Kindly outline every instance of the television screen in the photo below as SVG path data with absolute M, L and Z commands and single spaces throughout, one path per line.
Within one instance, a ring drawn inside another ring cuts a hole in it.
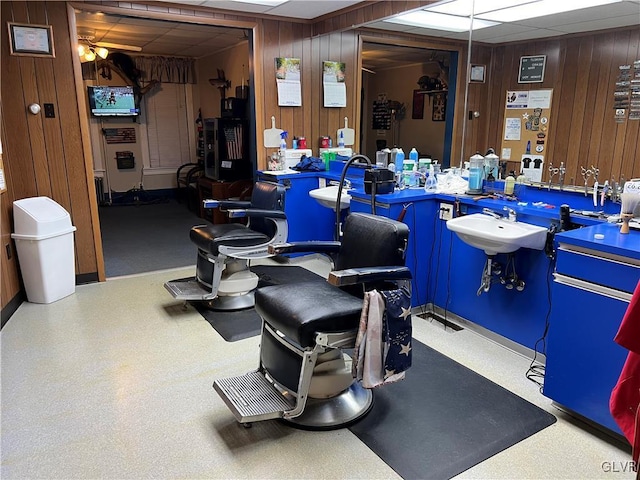
M 139 109 L 136 107 L 133 87 L 129 86 L 118 87 L 114 86 L 88 86 L 89 103 L 91 114 L 95 116 L 134 116 L 139 114 Z

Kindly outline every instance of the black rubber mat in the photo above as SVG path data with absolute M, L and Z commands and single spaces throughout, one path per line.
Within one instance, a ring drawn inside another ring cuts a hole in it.
M 232 342 L 258 335 L 261 330 L 261 319 L 253 308 L 233 311 L 227 311 L 211 310 L 202 304 L 194 304 L 195 308 L 226 341 Z M 251 270 L 260 278 L 259 287 L 270 285 L 311 281 L 325 281 L 322 277 L 301 267 L 284 265 L 266 266 L 251 266 Z
M 374 390 L 374 408 L 364 419 L 350 427 L 351 431 L 404 479 L 449 479 L 556 422 L 554 416 L 438 352 L 414 340 L 412 352 L 413 365 L 407 372 L 405 380 Z

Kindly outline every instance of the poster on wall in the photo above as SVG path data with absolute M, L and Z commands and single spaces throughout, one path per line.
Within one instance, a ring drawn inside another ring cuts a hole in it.
M 300 59 L 296 58 L 289 58 L 279 57 L 275 59 L 277 91 L 278 95 L 278 106 L 302 106 L 301 95 L 301 76 Z
M 345 73 L 345 63 L 332 61 L 323 61 L 323 79 L 324 101 L 324 107 L 346 107 L 346 96 Z
M 505 120 L 503 128 L 501 155 L 502 160 L 521 159 L 520 165 L 511 165 L 513 169 L 519 168 L 529 181 L 542 182 L 544 157 L 548 148 L 549 138 L 548 139 L 551 115 L 552 89 L 542 89 L 540 90 L 514 91 L 507 91 L 505 102 Z
M 372 129 L 380 131 L 386 130 L 390 130 L 391 124 L 391 111 L 386 94 L 378 94 L 377 99 L 373 101 L 372 114 Z

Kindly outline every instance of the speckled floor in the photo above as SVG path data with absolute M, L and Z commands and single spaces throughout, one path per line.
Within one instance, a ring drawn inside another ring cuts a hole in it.
M 258 337 L 227 344 L 192 307 L 185 309 L 163 289 L 164 281 L 193 275 L 193 268 L 183 268 L 114 279 L 104 283 L 79 286 L 75 294 L 48 305 L 24 303 L 0 332 L 1 363 L 1 479 L 41 479 L 240 478 L 399 478 L 397 474 L 346 429 L 329 432 L 310 432 L 293 429 L 274 421 L 258 423 L 248 430 L 239 426 L 211 386 L 214 379 L 245 372 L 257 366 Z M 557 410 L 524 375 L 531 361 L 467 329 L 459 332 L 444 331 L 440 324 L 414 317 L 414 337 L 559 417 L 558 422 L 469 470 L 456 478 L 541 479 L 635 478 L 628 470 L 630 452 L 621 444 Z M 324 264 L 317 259 L 307 263 L 312 270 L 322 271 Z

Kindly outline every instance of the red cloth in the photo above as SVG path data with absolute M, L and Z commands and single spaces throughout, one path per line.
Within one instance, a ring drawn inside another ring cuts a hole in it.
M 630 303 L 626 311 L 614 341 L 630 351 L 621 372 L 619 379 L 612 392 L 610 399 L 610 410 L 614 419 L 633 448 L 633 460 L 637 462 L 640 452 L 640 395 L 640 281 L 639 281 L 632 296 Z

